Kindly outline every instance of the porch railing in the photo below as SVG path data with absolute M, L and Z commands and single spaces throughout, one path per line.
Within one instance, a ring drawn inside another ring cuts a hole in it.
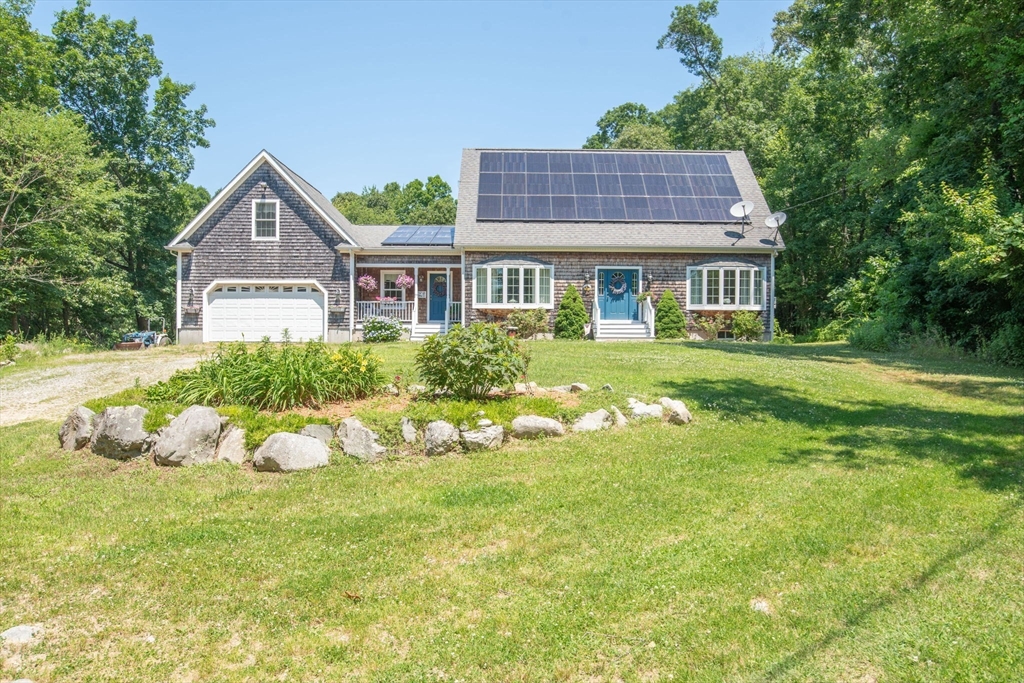
M 372 317 L 384 317 L 396 319 L 404 323 L 413 323 L 415 301 L 400 302 L 370 301 L 356 301 L 357 320 L 362 321 Z
M 461 301 L 452 301 L 449 305 L 449 313 L 448 324 L 457 324 L 462 322 L 462 310 L 463 306 Z
M 640 312 L 641 316 L 641 320 L 645 325 L 647 329 L 647 335 L 650 339 L 655 337 L 655 310 L 652 301 L 652 297 L 646 297 L 642 303 Z
M 597 294 L 595 295 L 593 300 L 592 311 L 592 338 L 596 340 L 599 336 L 600 320 L 600 307 Z

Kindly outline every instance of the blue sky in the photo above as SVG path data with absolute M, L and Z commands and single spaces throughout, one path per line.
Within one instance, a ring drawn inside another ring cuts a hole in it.
M 118 18 L 137 18 L 140 32 L 152 34 L 157 54 L 171 78 L 197 84 L 190 104 L 205 103 L 218 126 L 208 132 L 211 148 L 197 151 L 192 181 L 213 191 L 225 185 L 262 147 L 268 149 L 330 197 L 336 192 L 439 174 L 456 189 L 462 147 L 580 147 L 606 109 L 631 100 L 657 109 L 694 81 L 671 50 L 655 50 L 677 2 L 398 2 L 388 3 L 175 1 L 117 2 L 95 0 L 92 11 Z M 772 16 L 790 3 L 776 0 L 721 0 L 719 16 L 712 22 L 730 55 L 771 47 Z M 72 1 L 39 0 L 31 17 L 37 28 L 48 33 L 57 9 L 73 5 Z

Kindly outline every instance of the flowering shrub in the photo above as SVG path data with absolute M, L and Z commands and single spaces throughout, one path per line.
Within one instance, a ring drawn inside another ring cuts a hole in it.
M 364 322 L 363 333 L 363 341 L 370 343 L 393 342 L 400 340 L 403 333 L 403 327 L 401 322 L 392 318 L 378 316 L 369 318 Z
M 376 291 L 378 287 L 378 282 L 371 274 L 364 274 L 357 279 L 357 285 L 363 290 L 369 292 Z
M 415 282 L 413 277 L 403 273 L 396 278 L 395 282 L 396 286 L 405 289 L 407 289 L 413 286 Z
M 423 342 L 416 356 L 416 365 L 420 376 L 429 388 L 451 392 L 454 396 L 464 399 L 484 399 L 491 388 L 511 385 L 526 373 L 528 358 L 523 348 L 517 340 L 508 336 L 502 328 L 495 324 L 476 323 L 468 327 L 457 325 L 443 335 L 432 335 Z

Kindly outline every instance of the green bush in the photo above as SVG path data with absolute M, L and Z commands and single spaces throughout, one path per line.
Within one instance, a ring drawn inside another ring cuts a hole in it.
M 526 373 L 528 358 L 517 340 L 508 336 L 502 328 L 496 324 L 476 323 L 468 327 L 454 326 L 447 334 L 428 337 L 422 344 L 416 354 L 416 364 L 420 377 L 429 388 L 446 391 L 461 399 L 484 399 L 491 388 L 509 386 Z
M 12 334 L 8 333 L 0 344 L 0 362 L 13 361 L 17 357 L 19 350 L 15 337 Z
M 516 333 L 517 337 L 525 339 L 533 338 L 538 334 L 546 333 L 549 331 L 548 316 L 548 310 L 540 308 L 532 309 L 517 309 L 512 311 L 508 316 L 506 320 L 508 325 L 516 328 Z
M 252 352 L 241 342 L 220 346 L 211 358 L 200 362 L 194 369 L 177 371 L 168 381 L 151 386 L 147 393 L 150 400 L 215 406 L 232 404 L 279 411 L 302 405 L 314 407 L 331 401 L 359 398 L 378 392 L 385 383 L 381 359 L 368 350 L 345 346 L 332 350 L 320 341 L 310 341 L 303 345 L 284 344 L 278 347 L 265 339 Z
M 695 316 L 695 323 L 707 336 L 709 340 L 714 340 L 718 338 L 718 334 L 725 326 L 725 318 L 721 312 L 712 314 L 699 314 Z
M 771 343 L 781 345 L 789 345 L 794 344 L 794 335 L 782 329 L 777 318 L 773 318 L 773 333 Z
M 875 320 L 865 320 L 853 327 L 846 340 L 853 346 L 863 350 L 881 352 L 888 351 L 895 345 L 891 334 L 883 322 Z
M 1001 364 L 1013 366 L 1024 366 L 1024 326 L 1018 325 L 1005 325 L 998 330 L 983 348 L 981 355 L 984 359 Z
M 739 340 L 756 341 L 762 340 L 764 332 L 765 326 L 758 313 L 751 311 L 736 311 L 732 317 L 732 331 L 734 338 Z
M 584 302 L 575 287 L 570 284 L 567 288 L 561 300 L 555 321 L 555 337 L 561 339 L 581 339 L 589 319 Z
M 686 335 L 686 319 L 672 291 L 666 289 L 658 302 L 655 315 L 655 332 L 657 338 L 678 338 Z
M 363 340 L 368 343 L 394 342 L 400 340 L 404 331 L 401 322 L 395 319 L 387 317 L 376 316 L 368 319 L 364 322 L 363 331 Z

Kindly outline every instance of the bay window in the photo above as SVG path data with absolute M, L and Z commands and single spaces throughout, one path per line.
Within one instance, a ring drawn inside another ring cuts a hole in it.
M 548 266 L 479 266 L 474 269 L 474 305 L 479 308 L 552 307 L 552 268 Z
M 713 309 L 729 310 L 736 309 L 764 310 L 765 302 L 765 288 L 764 269 L 756 266 L 724 266 L 709 265 L 689 267 L 687 275 L 688 289 L 687 303 L 690 310 Z

